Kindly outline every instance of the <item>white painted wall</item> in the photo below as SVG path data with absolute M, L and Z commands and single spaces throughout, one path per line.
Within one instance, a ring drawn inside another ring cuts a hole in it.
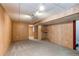
M 77 21 L 76 22 L 76 43 L 78 43 L 79 45 L 79 20 Z

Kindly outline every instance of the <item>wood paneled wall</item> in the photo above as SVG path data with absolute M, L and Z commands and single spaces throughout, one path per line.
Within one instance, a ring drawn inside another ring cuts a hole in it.
M 42 25 L 42 29 L 41 27 L 42 33 L 42 38 L 40 39 L 44 40 L 48 40 L 47 35 L 48 32 L 47 27 L 46 25 Z
M 34 39 L 38 39 L 38 26 L 34 26 Z
M 0 55 L 4 55 L 8 48 L 10 44 L 11 38 L 11 22 L 10 18 L 2 7 L 1 5 L 0 7 Z
M 12 38 L 13 41 L 22 40 L 27 40 L 29 36 L 28 37 L 29 33 L 28 28 L 28 24 L 24 22 L 21 22 L 13 21 L 12 28 L 13 26 L 13 31 L 12 29 L 13 33 L 13 40 Z
M 48 36 L 47 34 L 49 41 L 50 39 L 50 41 L 63 46 L 68 48 L 72 48 L 73 50 L 73 22 L 69 22 L 67 23 L 63 23 L 54 25 L 50 25 L 47 27 L 48 31 Z
M 34 26 L 33 25 L 29 25 L 29 39 L 34 39 Z
M 38 40 L 41 40 L 42 38 L 42 25 L 38 25 Z

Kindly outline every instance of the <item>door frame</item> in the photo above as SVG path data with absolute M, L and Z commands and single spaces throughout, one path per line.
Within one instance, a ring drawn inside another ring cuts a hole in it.
M 73 49 L 76 50 L 76 20 L 74 20 L 73 23 Z

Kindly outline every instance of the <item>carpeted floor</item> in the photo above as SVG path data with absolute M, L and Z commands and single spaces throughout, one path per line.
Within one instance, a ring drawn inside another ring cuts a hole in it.
M 55 44 L 53 43 L 46 42 L 42 41 L 38 41 L 34 40 L 36 41 L 32 40 L 26 40 L 24 41 L 20 41 L 12 43 L 7 53 L 5 54 L 8 56 L 74 56 L 79 55 L 79 51 L 78 53 L 77 51 L 66 48 L 63 47 Z

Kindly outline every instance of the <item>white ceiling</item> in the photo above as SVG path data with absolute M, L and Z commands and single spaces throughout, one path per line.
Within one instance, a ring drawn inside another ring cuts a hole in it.
M 59 13 L 64 12 L 75 6 L 77 4 L 72 3 L 68 4 L 70 3 L 43 3 L 44 7 L 45 5 L 45 10 L 43 15 L 39 16 L 35 16 L 36 11 L 38 11 L 40 3 L 2 3 L 2 5 L 10 16 L 13 20 L 15 20 L 20 21 L 18 20 L 22 21 L 31 22 L 29 23 L 34 22 L 40 20 L 47 17 L 51 15 L 54 15 Z

